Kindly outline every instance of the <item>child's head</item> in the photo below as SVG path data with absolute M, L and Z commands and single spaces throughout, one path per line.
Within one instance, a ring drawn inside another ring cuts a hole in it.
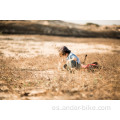
M 60 57 L 65 56 L 70 54 L 68 53 L 72 52 L 65 46 L 64 46 L 60 48 L 59 51 L 59 55 Z

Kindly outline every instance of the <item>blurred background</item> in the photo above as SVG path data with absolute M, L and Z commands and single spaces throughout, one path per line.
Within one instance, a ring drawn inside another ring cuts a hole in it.
M 97 20 L 99 21 L 80 21 L 82 20 L 74 21 L 76 20 L 70 21 L 52 20 L 26 20 L 21 21 L 17 20 L 18 21 L 0 21 L 0 34 L 32 34 L 49 35 L 59 36 L 63 36 L 86 37 L 95 37 L 112 38 L 120 38 L 120 21 L 118 20 L 113 20 L 115 21 L 109 20 L 103 21 Z
M 120 25 L 120 20 L 65 20 L 65 21 L 74 23 L 83 24 L 89 23 L 93 23 L 101 25 Z

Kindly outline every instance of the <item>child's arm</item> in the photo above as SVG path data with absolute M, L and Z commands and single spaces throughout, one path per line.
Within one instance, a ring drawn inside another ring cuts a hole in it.
M 77 61 L 77 58 L 75 57 L 73 57 L 72 60 Z
M 67 61 L 68 62 L 72 60 L 76 61 L 77 63 L 77 58 L 73 56 L 72 58 Z
M 61 59 L 58 63 L 58 70 L 62 70 L 63 69 L 63 65 L 64 65 L 66 61 L 63 59 Z

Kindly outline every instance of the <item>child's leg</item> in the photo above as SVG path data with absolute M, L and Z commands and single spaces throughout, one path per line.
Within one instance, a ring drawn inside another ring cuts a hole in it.
M 80 70 L 81 66 L 81 64 L 77 64 L 77 69 Z
M 72 60 L 68 62 L 67 65 L 69 68 L 76 68 L 77 66 L 77 65 L 76 61 Z
M 66 64 L 63 66 L 63 68 L 71 72 L 75 71 L 76 69 L 79 70 L 81 66 L 79 65 L 81 64 L 77 64 L 77 62 L 73 60 L 70 61 Z
M 77 69 L 78 65 L 77 67 L 77 62 L 73 60 L 72 60 L 67 63 L 68 69 L 71 73 L 75 73 L 73 72 Z

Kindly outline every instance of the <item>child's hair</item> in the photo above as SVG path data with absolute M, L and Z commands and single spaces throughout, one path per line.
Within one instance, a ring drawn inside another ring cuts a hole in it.
M 70 54 L 71 50 L 70 50 L 65 46 L 64 46 L 60 48 L 59 51 L 59 55 L 61 56 L 62 55 L 63 56 L 67 54 L 67 53 Z

